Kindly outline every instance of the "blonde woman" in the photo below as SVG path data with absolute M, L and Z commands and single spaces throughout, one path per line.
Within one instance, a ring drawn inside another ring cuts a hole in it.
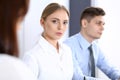
M 44 10 L 41 17 L 40 22 L 44 30 L 42 34 L 41 33 L 40 38 L 38 42 L 33 49 L 32 49 L 26 53 L 23 59 L 25 62 L 30 68 L 38 79 L 39 80 L 72 80 L 73 72 L 73 67 L 72 56 L 70 48 L 68 47 L 64 44 L 59 42 L 59 39 L 62 37 L 68 26 L 69 18 L 69 13 L 65 7 L 56 3 L 52 3 L 48 5 Z

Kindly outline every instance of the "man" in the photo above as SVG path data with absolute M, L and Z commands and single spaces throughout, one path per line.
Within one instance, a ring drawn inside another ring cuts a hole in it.
M 82 12 L 80 20 L 80 27 L 81 25 L 80 33 L 78 33 L 67 39 L 64 43 L 65 43 L 71 48 L 73 55 L 74 69 L 74 73 L 73 80 L 95 80 L 98 78 L 95 78 L 95 67 L 97 67 L 105 73 L 110 79 L 114 80 L 118 80 L 118 79 L 120 76 L 120 71 L 118 70 L 109 63 L 105 57 L 103 53 L 100 49 L 98 45 L 97 45 L 95 40 L 100 38 L 104 29 L 104 27 L 103 27 L 105 23 L 104 21 L 104 17 L 105 13 L 103 9 L 102 8 L 94 7 L 90 7 L 88 8 L 87 8 Z M 92 50 L 89 50 L 89 46 L 92 46 Z M 92 52 L 92 56 L 91 58 L 91 54 Z

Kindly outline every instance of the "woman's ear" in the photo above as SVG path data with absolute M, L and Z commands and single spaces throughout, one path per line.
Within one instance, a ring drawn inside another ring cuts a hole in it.
M 44 26 L 44 19 L 41 18 L 40 21 L 41 26 Z
M 44 30 L 45 26 L 45 22 L 43 18 L 41 18 L 40 21 L 41 26 Z

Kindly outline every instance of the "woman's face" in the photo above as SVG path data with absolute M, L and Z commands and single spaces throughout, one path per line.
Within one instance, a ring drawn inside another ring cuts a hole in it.
M 68 15 L 65 10 L 61 9 L 59 10 L 57 10 L 46 18 L 46 20 L 41 19 L 41 25 L 43 26 L 44 30 L 43 34 L 46 39 L 49 40 L 57 40 L 61 38 L 66 30 L 66 29 L 68 26 L 68 22 L 69 18 Z

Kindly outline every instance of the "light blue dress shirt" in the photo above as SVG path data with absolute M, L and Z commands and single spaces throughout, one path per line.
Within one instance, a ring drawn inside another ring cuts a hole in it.
M 89 64 L 89 52 L 88 48 L 91 44 L 79 33 L 77 34 L 76 34 L 73 36 L 65 40 L 64 43 L 65 43 L 72 49 L 73 57 L 74 67 L 74 71 L 73 80 L 83 80 L 84 76 L 87 80 L 96 80 L 97 78 L 96 79 L 92 77 L 90 77 L 90 72 L 91 72 L 88 62 Z M 101 70 L 110 78 L 113 80 L 119 79 L 117 78 L 120 77 L 120 71 L 111 65 L 105 57 L 103 53 L 100 49 L 96 42 L 95 41 L 92 43 L 93 47 L 92 45 L 93 50 L 93 54 L 95 59 L 95 65 Z

